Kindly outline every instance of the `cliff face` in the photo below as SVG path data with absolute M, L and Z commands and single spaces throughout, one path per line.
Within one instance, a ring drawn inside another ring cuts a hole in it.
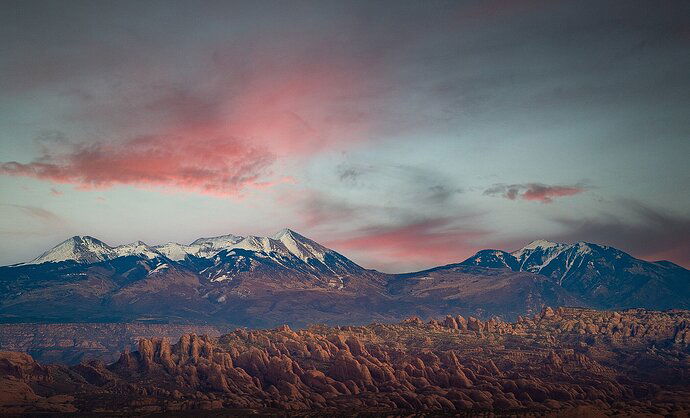
M 141 338 L 137 351 L 123 353 L 115 363 L 90 362 L 74 366 L 41 366 L 25 354 L 7 353 L 0 354 L 0 406 L 4 412 L 110 410 L 124 413 L 206 409 L 299 410 L 335 411 L 344 409 L 376 412 L 410 410 L 570 411 L 587 415 L 602 412 L 672 414 L 690 410 L 690 311 L 655 312 L 640 310 L 609 312 L 564 308 L 546 309 L 539 314 L 510 323 L 452 316 L 426 323 L 415 317 L 398 324 L 374 324 L 362 327 L 316 327 L 296 332 L 285 326 L 272 330 L 238 330 L 218 338 L 184 334 L 174 346 L 167 338 Z

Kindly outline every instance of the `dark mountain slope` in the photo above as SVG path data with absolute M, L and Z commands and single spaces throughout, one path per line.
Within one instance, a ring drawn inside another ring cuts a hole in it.
M 517 272 L 522 271 L 536 273 L 547 277 L 593 307 L 609 309 L 616 308 L 642 307 L 651 309 L 690 308 L 690 271 L 669 262 L 649 262 L 635 258 L 624 252 L 611 247 L 582 242 L 570 245 L 538 240 L 513 253 L 491 250 L 482 251 L 464 261 L 461 265 L 509 269 Z
M 420 316 L 434 316 L 443 310 L 456 311 L 462 314 L 484 317 L 496 315 L 506 318 L 515 318 L 519 315 L 532 314 L 539 311 L 545 306 L 586 306 L 588 305 L 545 277 L 532 273 L 520 272 L 516 273 L 509 270 L 478 267 L 456 264 L 434 268 L 416 273 L 411 273 L 395 276 L 389 283 L 387 288 L 389 292 L 399 298 L 399 304 L 415 309 Z
M 650 263 L 636 259 L 616 249 L 585 243 L 569 245 L 537 241 L 514 253 L 485 249 L 464 262 L 408 274 L 391 275 L 365 269 L 343 256 L 287 228 L 272 237 L 243 237 L 232 235 L 199 239 L 188 245 L 174 244 L 152 247 L 140 242 L 114 247 L 90 237 L 73 237 L 43 254 L 33 262 L 0 268 L 0 322 L 113 322 L 204 323 L 266 327 L 284 323 L 297 326 L 320 322 L 332 324 L 394 321 L 415 314 L 426 317 L 460 313 L 484 318 L 496 315 L 509 319 L 539 311 L 544 306 L 640 307 L 664 309 L 689 307 L 688 271 L 671 263 Z

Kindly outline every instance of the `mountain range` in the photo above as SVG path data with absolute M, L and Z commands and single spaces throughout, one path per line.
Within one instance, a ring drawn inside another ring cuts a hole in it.
M 616 248 L 583 242 L 568 244 L 557 243 L 543 240 L 537 240 L 512 253 L 493 250 L 482 250 L 460 264 L 527 272 L 543 275 L 592 306 L 605 309 L 613 309 L 633 307 L 647 307 L 656 309 L 689 308 L 688 302 L 690 279 L 689 271 L 669 261 L 649 262 L 638 259 Z
M 540 311 L 545 306 L 576 306 L 612 309 L 639 307 L 654 309 L 690 308 L 690 271 L 669 262 L 649 262 L 637 259 L 615 248 L 582 242 L 566 244 L 537 240 L 516 251 L 483 250 L 462 262 L 407 274 L 389 274 L 363 268 L 344 256 L 290 229 L 285 229 L 270 237 L 226 235 L 198 239 L 187 245 L 172 243 L 150 246 L 140 241 L 125 245 L 112 247 L 91 236 L 74 236 L 28 262 L 0 268 L 0 322 L 9 323 L 117 322 L 204 323 L 265 327 L 286 323 L 296 326 L 319 322 L 331 324 L 347 323 L 392 322 L 411 315 L 430 317 L 448 314 L 473 315 L 482 318 L 494 316 L 510 319 Z

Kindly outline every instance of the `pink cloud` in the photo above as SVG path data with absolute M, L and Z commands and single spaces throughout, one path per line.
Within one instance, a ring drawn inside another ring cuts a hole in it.
M 257 183 L 274 159 L 274 155 L 265 150 L 250 146 L 243 142 L 232 138 L 203 139 L 190 136 L 150 136 L 135 138 L 127 141 L 86 145 L 69 145 L 28 163 L 9 162 L 0 164 L 0 174 L 31 177 L 54 182 L 75 184 L 82 188 L 105 188 L 120 184 L 128 184 L 138 186 L 165 186 L 218 195 L 235 195 L 244 187 Z
M 279 78 L 271 74 L 260 73 L 252 76 L 249 86 L 236 95 L 224 99 L 220 107 L 221 118 L 214 122 L 218 131 L 268 146 L 279 156 L 310 155 L 339 146 L 364 140 L 368 136 L 362 135 L 368 126 L 364 118 L 350 110 L 345 103 L 347 95 L 362 88 L 356 74 L 329 63 L 313 63 L 307 66 L 302 65 L 281 72 Z
M 515 200 L 519 198 L 531 201 L 538 201 L 545 204 L 551 203 L 557 198 L 576 195 L 587 190 L 586 186 L 578 185 L 571 185 L 567 186 L 555 185 L 547 185 L 539 183 L 527 183 L 525 184 L 514 184 L 510 185 L 502 184 L 497 184 L 484 191 L 484 195 L 499 195 L 510 200 Z
M 285 173 L 272 173 L 271 166 L 280 158 L 301 158 L 364 141 L 372 136 L 364 135 L 368 125 L 361 113 L 350 109 L 348 96 L 363 91 L 363 80 L 346 62 L 303 59 L 299 54 L 279 63 L 270 57 L 252 57 L 249 68 L 243 68 L 235 56 L 217 58 L 216 69 L 203 77 L 211 81 L 188 88 L 170 85 L 148 90 L 126 90 L 114 94 L 111 100 L 88 104 L 71 117 L 74 122 L 96 123 L 101 129 L 113 133 L 106 141 L 89 139 L 65 144 L 65 139 L 44 141 L 42 155 L 29 162 L 0 162 L 0 174 L 29 177 L 85 188 L 105 188 L 120 184 L 142 187 L 157 186 L 209 194 L 237 196 L 246 187 L 267 188 L 276 184 L 295 182 Z M 125 133 L 129 128 L 146 135 Z
M 529 184 L 527 190 L 522 194 L 522 198 L 526 200 L 539 201 L 543 203 L 552 203 L 554 198 L 576 195 L 585 191 L 584 187 L 572 186 L 550 186 L 539 184 Z
M 372 209 L 369 206 L 360 204 L 352 204 L 347 201 L 313 189 L 306 188 L 302 188 L 297 191 L 293 190 L 283 192 L 276 195 L 276 202 L 282 206 L 294 208 L 295 212 L 299 215 L 305 228 L 312 229 L 316 227 L 343 224 L 351 221 L 364 211 Z
M 332 241 L 327 244 L 333 248 L 375 258 L 399 266 L 429 266 L 462 261 L 476 251 L 476 245 L 470 243 L 474 240 L 485 237 L 488 233 L 480 230 L 463 229 L 452 225 L 450 219 L 431 219 L 394 227 L 373 227 L 362 230 L 356 235 L 350 238 Z
M 164 81 L 168 70 L 154 67 L 132 74 L 128 84 L 105 100 L 88 103 L 71 116 L 72 121 L 89 123 L 96 120 L 100 125 L 117 130 L 124 126 L 154 135 L 174 133 L 179 136 L 236 138 L 271 150 L 277 157 L 310 155 L 339 146 L 367 140 L 370 136 L 364 134 L 371 125 L 371 116 L 363 111 L 361 99 L 371 94 L 370 85 L 376 69 L 343 54 L 333 54 L 330 46 L 320 45 L 318 40 L 313 40 L 317 45 L 294 47 L 276 54 L 274 40 L 268 46 L 257 40 L 247 47 L 239 48 L 223 44 L 216 47 L 211 62 L 188 76 L 192 80 Z

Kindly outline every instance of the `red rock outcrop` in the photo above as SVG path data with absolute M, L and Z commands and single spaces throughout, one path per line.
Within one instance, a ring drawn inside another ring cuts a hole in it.
M 690 410 L 690 346 L 688 342 L 689 311 L 654 312 L 643 310 L 608 312 L 564 308 L 548 309 L 510 324 L 495 318 L 485 321 L 450 316 L 426 324 L 417 317 L 398 324 L 331 328 L 320 325 L 296 332 L 286 326 L 273 330 L 239 330 L 217 338 L 188 334 L 173 345 L 165 338 L 140 339 L 137 352 L 124 352 L 114 364 L 90 362 L 71 367 L 39 365 L 27 354 L 0 353 L 0 412 L 62 412 L 107 410 L 127 413 L 250 408 L 254 409 L 311 410 L 356 409 L 366 411 L 433 410 L 441 411 L 482 410 L 568 414 L 619 413 L 631 415 L 654 414 L 683 416 Z

